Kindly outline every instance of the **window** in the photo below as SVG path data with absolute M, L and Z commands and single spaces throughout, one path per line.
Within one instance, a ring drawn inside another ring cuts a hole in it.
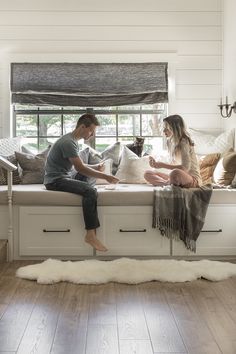
M 58 107 L 54 106 L 42 107 L 29 106 L 17 104 L 14 107 L 14 127 L 16 136 L 23 136 L 23 144 L 30 150 L 36 152 L 44 149 L 50 144 L 55 142 L 59 137 L 73 130 L 77 121 L 81 114 L 88 112 L 93 112 L 98 118 L 101 125 L 97 128 L 94 140 L 90 141 L 90 145 L 100 151 L 113 142 L 120 141 L 126 144 L 133 142 L 135 136 L 141 136 L 145 137 L 145 142 L 144 151 L 149 152 L 152 150 L 159 150 L 163 148 L 162 130 L 162 120 L 167 114 L 167 103 L 159 103 L 155 104 L 111 107 L 96 107 L 92 108 L 78 107 Z

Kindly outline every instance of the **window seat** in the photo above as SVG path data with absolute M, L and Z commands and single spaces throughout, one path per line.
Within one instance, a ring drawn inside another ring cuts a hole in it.
M 79 196 L 71 193 L 52 191 L 47 191 L 44 185 L 38 184 L 29 184 L 25 185 L 13 185 L 13 205 L 26 205 L 73 206 L 82 206 L 82 198 Z M 98 197 L 98 206 L 152 206 L 153 200 L 153 186 L 142 184 L 118 184 L 115 190 L 107 190 L 105 185 L 97 185 Z M 214 189 L 211 198 L 210 204 L 236 204 L 236 189 Z M 0 186 L 0 204 L 7 204 L 7 186 Z
M 182 243 L 162 236 L 158 230 L 152 228 L 152 217 L 153 187 L 148 185 L 118 184 L 115 190 L 107 190 L 105 185 L 97 185 L 98 195 L 98 210 L 101 226 L 97 231 L 97 235 L 108 248 L 108 252 L 104 253 L 100 252 L 94 253 L 92 248 L 84 242 L 85 231 L 81 204 L 82 198 L 74 194 L 63 192 L 47 191 L 43 185 L 36 184 L 34 185 L 14 185 L 12 197 L 13 207 L 13 259 L 44 259 L 50 257 L 65 259 L 77 259 L 97 256 L 98 257 L 108 259 L 116 257 L 156 257 L 194 259 L 198 258 L 231 259 L 236 259 L 236 239 L 235 226 L 236 204 L 236 189 L 214 189 L 206 217 L 204 227 L 197 241 L 197 252 L 193 253 L 187 250 Z M 8 232 L 8 209 L 7 186 L 0 186 L 0 239 L 5 239 Z

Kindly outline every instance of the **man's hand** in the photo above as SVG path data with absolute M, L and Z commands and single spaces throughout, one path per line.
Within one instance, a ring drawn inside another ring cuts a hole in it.
M 117 184 L 119 181 L 120 180 L 116 177 L 112 175 L 105 175 L 108 177 L 105 178 L 107 182 L 113 184 Z
M 93 168 L 93 169 L 98 171 L 100 172 L 104 172 L 105 168 L 105 161 L 101 161 L 103 162 L 97 163 L 99 164 L 89 165 L 89 167 Z

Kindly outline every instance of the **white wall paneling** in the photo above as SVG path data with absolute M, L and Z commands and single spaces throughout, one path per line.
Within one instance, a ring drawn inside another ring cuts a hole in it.
M 69 38 L 65 40 L 56 41 L 50 40 L 45 41 L 41 40 L 20 40 L 22 41 L 14 40 L 0 40 L 0 48 L 7 48 L 7 51 L 13 53 L 28 52 L 30 47 L 30 53 L 53 53 L 61 53 L 62 50 L 68 53 L 78 52 L 93 53 L 104 53 L 102 52 L 121 53 L 131 52 L 140 53 L 149 53 L 162 52 L 175 51 L 181 56 L 189 55 L 192 56 L 198 55 L 205 56 L 217 56 L 221 55 L 221 51 L 222 45 L 221 41 L 177 41 L 167 40 L 169 41 L 157 40 L 105 40 L 101 39 L 93 40 L 72 40 Z
M 195 26 L 199 27 L 204 26 L 221 26 L 221 12 L 208 12 L 200 11 L 196 12 L 184 11 L 169 11 L 165 12 L 157 11 L 134 11 L 130 12 L 120 11 L 110 11 L 90 12 L 70 11 L 58 12 L 56 8 L 55 11 L 5 11 L 4 14 L 0 20 L 0 25 L 9 26 L 36 26 L 105 26 L 103 25 L 109 26 L 153 26 L 157 27 L 162 26 Z
M 62 0 L 42 0 L 37 2 L 29 0 L 0 1 L 0 54 L 3 58 L 0 62 L 0 77 L 2 84 L 0 91 L 0 136 L 9 136 L 11 132 L 9 101 L 9 62 L 19 60 L 19 55 L 26 61 L 57 61 L 86 60 L 101 61 L 105 58 L 109 61 L 121 59 L 126 62 L 137 57 L 148 61 L 152 58 L 161 58 L 165 61 L 169 54 L 175 53 L 175 57 L 170 68 L 170 108 L 169 113 L 187 114 L 186 118 L 189 125 L 208 129 L 214 121 L 214 128 L 221 128 L 221 119 L 215 119 L 219 113 L 216 106 L 221 94 L 222 60 L 222 0 L 149 0 L 145 1 L 129 0 L 112 1 L 108 0 L 71 0 L 66 2 Z M 176 77 L 175 84 L 172 79 Z
M 224 43 L 224 52 L 223 50 L 224 56 L 223 65 L 224 81 L 222 93 L 224 96 L 228 94 L 229 99 L 229 103 L 232 103 L 236 101 L 236 64 L 235 66 L 236 60 L 236 40 L 235 42 L 236 25 L 235 17 L 236 11 L 236 0 L 224 0 L 224 37 L 223 35 Z M 236 114 L 232 113 L 232 117 L 224 121 L 225 127 L 229 129 L 233 127 L 236 128 Z
M 9 11 L 64 11 L 87 11 L 92 12 L 97 11 L 101 12 L 112 11 L 132 11 L 130 12 L 137 11 L 177 11 L 221 11 L 221 0 L 200 0 L 196 1 L 188 0 L 148 0 L 144 1 L 130 0 L 121 0 L 117 1 L 103 0 L 98 1 L 94 0 L 71 0 L 66 2 L 63 0 L 50 0 L 52 1 L 44 0 L 34 2 L 30 0 L 13 0 L 9 1 L 0 1 L 0 10 Z

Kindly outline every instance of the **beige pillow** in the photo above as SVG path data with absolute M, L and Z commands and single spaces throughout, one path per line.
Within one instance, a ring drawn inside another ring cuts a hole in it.
M 22 171 L 21 180 L 21 184 L 39 184 L 43 183 L 44 177 L 46 159 L 51 146 L 49 146 L 49 147 L 40 153 L 36 155 L 32 154 L 19 152 L 15 152 L 15 155 L 18 162 Z
M 213 173 L 216 166 L 221 156 L 221 154 L 219 153 L 214 153 L 216 154 L 212 154 L 206 155 L 201 157 L 199 161 L 200 172 L 203 184 L 211 184 L 213 181 Z
M 144 178 L 144 174 L 146 170 L 150 169 L 149 160 L 149 156 L 145 156 L 140 158 L 134 153 L 125 146 L 124 145 L 123 151 L 121 156 L 121 160 L 119 165 L 118 170 L 115 176 L 120 179 L 121 183 L 128 183 L 139 184 L 147 183 L 145 179 Z
M 213 174 L 214 182 L 218 184 L 227 186 L 231 184 L 233 180 L 236 173 L 236 151 L 233 151 L 233 148 L 226 153 L 224 154 L 223 155 L 217 164 Z

